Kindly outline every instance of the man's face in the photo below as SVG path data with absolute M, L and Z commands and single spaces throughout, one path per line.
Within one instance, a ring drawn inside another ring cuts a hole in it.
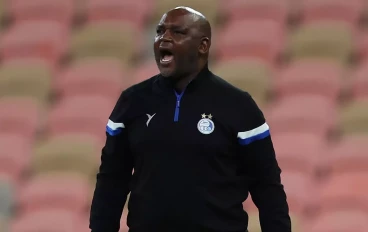
M 155 59 L 161 74 L 165 77 L 179 78 L 195 70 L 198 62 L 198 50 L 200 43 L 200 38 L 198 38 L 198 28 L 196 28 L 193 22 L 193 15 L 189 13 L 178 10 L 173 10 L 163 16 L 157 27 L 157 30 L 154 42 L 154 49 Z

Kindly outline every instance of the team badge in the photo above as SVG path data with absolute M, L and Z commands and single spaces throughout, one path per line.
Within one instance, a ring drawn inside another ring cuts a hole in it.
M 207 115 L 205 113 L 203 114 L 202 115 L 202 119 L 198 122 L 197 127 L 200 133 L 201 132 L 203 134 L 210 134 L 214 131 L 215 127 L 213 120 L 212 122 L 212 118 L 213 116 L 211 114 Z

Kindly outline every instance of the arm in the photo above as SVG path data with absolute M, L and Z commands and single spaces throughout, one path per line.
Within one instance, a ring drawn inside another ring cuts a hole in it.
M 129 190 L 129 183 L 132 175 L 133 165 L 133 159 L 128 148 L 128 143 L 127 132 L 123 123 L 129 104 L 125 96 L 122 94 L 111 115 L 106 128 L 106 143 L 102 150 L 101 163 L 97 177 L 97 181 L 91 206 L 90 221 L 90 229 L 94 232 L 118 232 L 120 227 L 120 221 L 123 209 Z
M 246 169 L 246 173 L 251 177 L 252 182 L 249 187 L 249 191 L 255 204 L 258 208 L 262 232 L 291 232 L 291 223 L 289 215 L 289 210 L 284 189 L 280 177 L 281 171 L 277 162 L 273 145 L 270 134 L 269 128 L 261 111 L 252 98 L 248 95 L 246 102 L 248 125 L 243 125 L 243 130 L 238 133 L 240 155 L 244 169 Z

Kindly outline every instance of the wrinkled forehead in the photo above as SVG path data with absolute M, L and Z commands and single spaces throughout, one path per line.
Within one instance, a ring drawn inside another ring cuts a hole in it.
M 190 12 L 182 10 L 173 10 L 163 15 L 158 25 L 162 26 L 166 26 L 170 27 L 171 26 L 180 27 L 191 28 L 196 26 L 196 22 L 199 18 L 194 14 Z

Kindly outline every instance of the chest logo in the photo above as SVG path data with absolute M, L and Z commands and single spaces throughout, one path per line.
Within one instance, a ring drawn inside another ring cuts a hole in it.
M 147 128 L 151 120 L 155 115 L 157 113 L 153 114 L 152 116 L 148 114 L 146 114 L 148 118 L 147 123 L 146 121 Z
M 200 133 L 201 132 L 203 134 L 210 134 L 214 131 L 215 127 L 213 120 L 212 122 L 212 118 L 213 116 L 211 114 L 207 115 L 205 113 L 201 115 L 202 117 L 202 119 L 198 121 L 197 127 Z

